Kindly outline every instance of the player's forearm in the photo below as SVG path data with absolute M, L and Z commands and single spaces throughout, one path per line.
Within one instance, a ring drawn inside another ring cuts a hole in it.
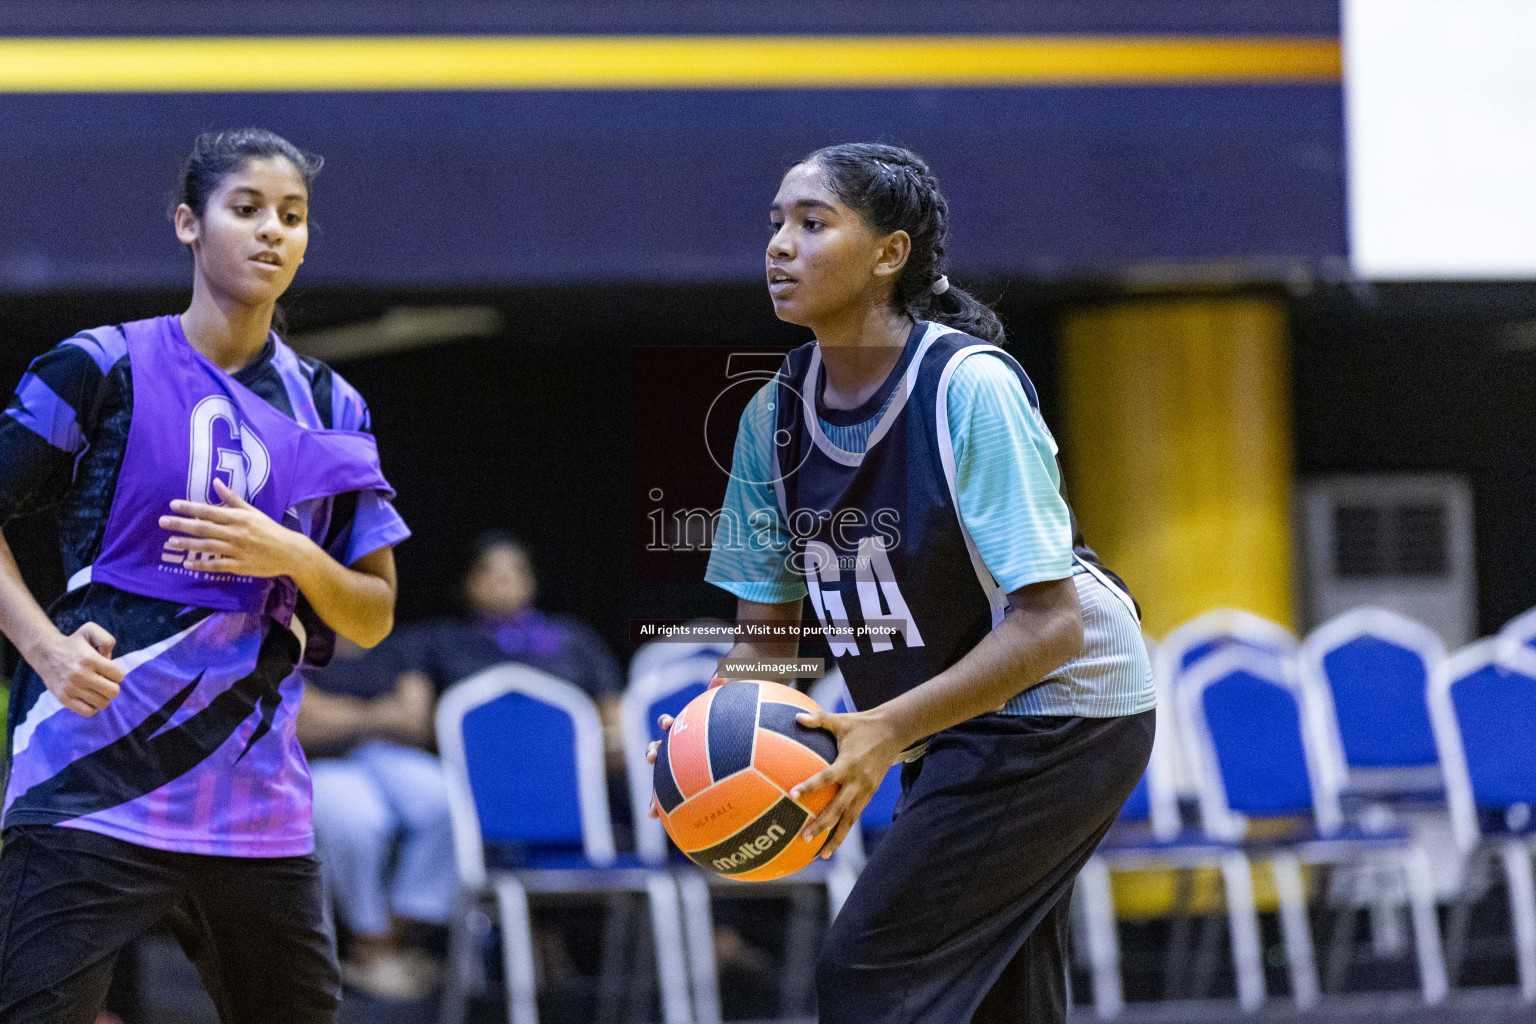
M 767 604 L 738 599 L 737 625 L 746 624 L 777 626 L 798 625 L 803 605 L 801 601 Z M 731 659 L 792 659 L 798 657 L 799 643 L 798 637 L 784 640 L 758 638 L 738 640 L 726 656 Z M 792 686 L 795 682 L 793 674 L 754 672 L 752 676 L 773 679 Z
M 1009 595 L 1011 610 L 996 628 L 953 666 L 919 686 L 873 709 L 905 749 L 923 738 L 987 712 L 996 711 L 1013 696 L 1039 682 L 1080 653 L 1083 636 L 1082 614 L 1071 578 L 1026 586 Z
M 23 579 L 7 540 L 0 532 L 0 629 L 29 663 L 34 661 L 33 652 L 42 641 L 57 639 L 60 632 L 34 597 Z
M 297 559 L 292 577 L 320 619 L 337 632 L 365 648 L 376 646 L 392 630 L 395 599 L 395 582 L 392 555 L 387 548 L 358 560 L 358 570 L 343 566 L 312 541 L 304 537 L 302 554 Z

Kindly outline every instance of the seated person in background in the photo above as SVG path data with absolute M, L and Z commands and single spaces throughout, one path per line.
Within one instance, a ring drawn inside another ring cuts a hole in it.
M 510 661 L 525 664 L 581 687 L 598 705 L 611 746 L 617 738 L 618 705 L 622 684 L 621 668 L 606 644 L 591 628 L 569 616 L 544 614 L 535 607 L 536 579 L 526 548 L 512 535 L 494 530 L 478 537 L 463 588 L 469 619 L 439 619 L 399 629 L 393 639 L 401 666 L 430 676 L 439 694 L 449 686 L 489 666 Z
M 308 683 L 297 721 L 298 736 L 310 760 L 316 847 L 351 942 L 341 976 L 348 985 L 383 999 L 410 1000 L 427 995 L 442 973 L 436 961 L 401 941 L 414 923 L 440 927 L 448 925 L 457 887 L 450 817 L 441 764 L 430 751 L 435 697 L 432 683 L 424 674 L 400 669 L 392 640 L 368 652 L 340 638 L 330 666 L 304 672 Z
M 439 695 L 450 686 L 486 668 L 508 662 L 522 663 L 580 687 L 597 703 L 603 722 L 610 769 L 609 789 L 611 810 L 622 831 L 628 828 L 628 804 L 619 737 L 618 710 L 622 681 L 620 666 L 603 640 L 591 628 L 571 617 L 541 613 L 534 605 L 536 578 L 527 550 L 514 536 L 499 531 L 482 534 L 474 544 L 463 586 L 466 617 L 433 620 L 397 629 L 389 641 L 397 671 L 429 677 Z M 569 908 L 535 923 L 535 937 L 541 984 L 556 987 L 570 979 L 575 968 L 562 932 L 580 933 L 590 914 L 589 908 Z M 452 849 L 443 855 L 451 871 Z

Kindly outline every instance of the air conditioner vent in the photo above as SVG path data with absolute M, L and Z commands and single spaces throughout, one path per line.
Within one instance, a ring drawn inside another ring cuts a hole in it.
M 1447 576 L 1450 570 L 1448 519 L 1447 509 L 1442 505 L 1401 505 L 1397 511 L 1396 551 L 1398 558 L 1398 570 L 1402 575 Z
M 1449 571 L 1447 515 L 1444 505 L 1428 503 L 1397 504 L 1370 504 L 1340 503 L 1333 508 L 1334 537 L 1333 544 L 1334 574 L 1340 577 L 1362 579 L 1389 576 L 1419 576 L 1444 577 Z

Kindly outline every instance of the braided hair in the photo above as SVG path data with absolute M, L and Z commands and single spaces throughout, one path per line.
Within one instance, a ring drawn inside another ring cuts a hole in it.
M 934 321 L 997 345 L 1004 341 L 1004 328 L 993 309 L 948 281 L 947 272 L 948 206 L 937 179 L 924 160 L 906 148 L 877 143 L 849 143 L 820 148 L 800 162 L 818 164 L 832 193 L 880 232 L 906 231 L 912 241 L 909 256 L 895 284 L 894 304 L 915 319 Z

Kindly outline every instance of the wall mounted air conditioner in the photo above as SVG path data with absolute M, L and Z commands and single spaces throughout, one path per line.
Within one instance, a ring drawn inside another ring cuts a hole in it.
M 1340 475 L 1312 480 L 1303 486 L 1302 544 L 1304 600 L 1310 627 L 1357 606 L 1373 605 L 1397 611 L 1436 630 L 1451 650 L 1475 639 L 1477 627 L 1471 487 L 1463 477 L 1445 474 L 1394 474 L 1390 475 Z

